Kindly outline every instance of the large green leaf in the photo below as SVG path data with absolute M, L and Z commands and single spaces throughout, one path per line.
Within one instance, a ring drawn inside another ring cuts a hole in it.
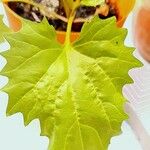
M 0 42 L 3 42 L 4 41 L 3 34 L 3 33 L 11 31 L 9 30 L 10 29 L 6 27 L 6 24 L 5 26 L 3 22 L 2 18 L 3 20 L 3 15 L 0 15 Z
M 122 95 L 122 88 L 124 84 L 133 82 L 128 75 L 128 72 L 131 68 L 141 66 L 138 60 L 135 59 L 132 54 L 134 49 L 124 46 L 124 41 L 126 34 L 126 30 L 117 28 L 115 19 L 113 18 L 105 20 L 101 20 L 97 17 L 90 22 L 85 24 L 82 30 L 79 40 L 72 44 L 63 46 L 56 42 L 56 34 L 53 27 L 50 26 L 45 19 L 42 23 L 33 23 L 28 21 L 24 21 L 23 27 L 20 32 L 8 34 L 6 38 L 12 48 L 8 51 L 1 54 L 9 61 L 1 73 L 1 74 L 9 77 L 9 84 L 2 89 L 9 94 L 9 101 L 7 109 L 7 114 L 10 115 L 22 111 L 26 125 L 36 118 L 40 120 L 42 135 L 48 136 L 51 142 L 50 143 L 49 150 L 107 150 L 111 137 L 120 133 L 121 124 L 127 117 L 123 110 L 125 101 Z

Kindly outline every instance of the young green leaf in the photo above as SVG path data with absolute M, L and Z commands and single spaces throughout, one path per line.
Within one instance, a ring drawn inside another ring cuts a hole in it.
M 65 3 L 70 7 L 68 8 L 72 9 L 74 4 L 74 0 L 64 0 L 64 4 Z
M 6 114 L 11 115 L 22 111 L 26 125 L 34 119 L 38 118 L 40 121 L 42 135 L 48 136 L 51 141 L 51 143 L 48 150 L 107 150 L 111 137 L 120 133 L 121 124 L 127 117 L 123 109 L 125 101 L 122 95 L 122 88 L 124 84 L 133 82 L 128 75 L 129 69 L 141 66 L 140 62 L 134 58 L 132 54 L 134 49 L 124 46 L 124 41 L 126 34 L 126 30 L 117 28 L 115 19 L 113 18 L 105 20 L 101 20 L 97 17 L 85 24 L 82 30 L 80 38 L 72 45 L 67 43 L 65 46 L 60 45 L 56 40 L 56 34 L 54 28 L 45 20 L 41 23 L 35 23 L 27 21 L 23 21 L 23 28 L 19 32 L 9 34 L 5 36 L 11 47 L 9 51 L 3 52 L 2 55 L 6 58 L 8 62 L 6 66 L 2 71 L 1 74 L 9 77 L 9 84 L 2 89 L 9 94 L 9 101 Z
M 90 6 L 95 6 L 100 5 L 106 1 L 104 0 L 81 0 L 81 5 Z
M 71 14 L 71 10 L 72 10 L 74 5 L 74 1 L 72 0 L 60 0 L 60 5 L 63 6 L 67 17 L 68 19 L 70 12 Z

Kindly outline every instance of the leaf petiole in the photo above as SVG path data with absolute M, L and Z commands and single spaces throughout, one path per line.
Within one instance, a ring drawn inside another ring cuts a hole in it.
M 76 13 L 76 9 L 80 6 L 80 0 L 76 0 L 74 3 L 73 9 L 72 10 L 70 14 L 70 17 L 68 18 L 67 29 L 66 34 L 65 45 L 70 45 L 70 40 L 72 25 L 75 18 Z
M 70 43 L 70 39 L 72 26 L 75 16 L 76 12 L 74 11 L 73 10 L 68 20 L 67 29 L 66 34 L 65 45 L 71 44 Z

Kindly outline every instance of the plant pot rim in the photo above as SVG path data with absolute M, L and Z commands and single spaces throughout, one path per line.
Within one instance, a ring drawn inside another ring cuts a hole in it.
M 21 17 L 12 10 L 9 8 L 8 4 L 9 0 L 2 0 L 2 2 L 4 6 L 6 12 L 10 27 L 15 31 L 17 31 L 21 28 L 22 24 L 21 21 L 22 17 Z M 116 23 L 118 27 L 122 27 L 129 13 L 130 12 L 133 5 L 135 1 L 136 0 L 129 0 L 130 2 L 130 3 L 126 5 L 130 8 L 126 9 L 128 10 L 124 10 L 123 8 L 124 4 L 126 4 L 125 1 L 120 0 L 118 1 L 118 5 L 116 5 L 116 6 L 118 9 L 120 5 L 120 8 L 118 14 L 120 15 L 117 19 Z M 65 39 L 66 32 L 64 31 L 56 31 L 57 35 L 57 38 L 59 42 L 64 43 Z M 70 36 L 71 42 L 73 42 L 77 39 L 79 38 L 80 32 L 71 32 L 71 38 Z M 109 1 L 113 3 L 117 3 L 117 0 L 116 1 L 112 0 Z M 125 11 L 124 14 L 121 10 L 121 8 L 122 8 L 124 12 Z M 14 1 L 12 0 L 11 0 L 12 2 Z
M 21 20 L 23 18 L 20 16 L 12 10 L 9 8 L 7 2 L 8 4 L 7 0 L 2 0 L 3 4 L 8 11 L 14 15 L 17 19 Z M 57 33 L 64 34 L 67 32 L 65 31 L 57 31 Z M 72 34 L 79 34 L 81 32 L 72 32 Z
M 10 27 L 10 29 L 11 27 L 13 31 L 17 32 L 19 29 L 20 31 L 20 29 L 22 25 L 21 21 L 22 17 L 21 17 L 8 7 L 8 3 L 7 5 L 8 1 L 6 0 L 2 0 L 5 10 L 8 20 Z M 57 39 L 59 42 L 63 44 L 65 41 L 66 32 L 64 31 L 56 31 L 57 35 Z M 71 32 L 71 36 L 70 38 L 71 42 L 73 42 L 77 39 L 79 38 L 80 32 Z

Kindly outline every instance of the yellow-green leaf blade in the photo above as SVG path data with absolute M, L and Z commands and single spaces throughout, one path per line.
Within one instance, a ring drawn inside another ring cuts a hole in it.
M 132 81 L 128 75 L 128 71 L 132 68 L 142 66 L 133 56 L 133 48 L 124 47 L 124 41 L 126 34 L 126 30 L 117 28 L 114 18 L 106 20 L 101 20 L 97 17 L 90 22 L 85 24 L 82 30 L 80 38 L 72 45 L 60 45 L 56 40 L 56 34 L 53 27 L 49 26 L 46 20 L 41 23 L 33 23 L 28 21 L 24 21 L 22 30 L 16 33 L 11 33 L 6 36 L 7 41 L 10 43 L 11 49 L 1 54 L 9 61 L 1 73 L 9 77 L 9 84 L 2 89 L 9 94 L 9 101 L 7 110 L 8 114 L 13 114 L 18 112 L 22 112 L 24 116 L 25 124 L 27 124 L 37 117 L 40 121 L 42 135 L 48 136 L 51 142 L 50 143 L 49 150 L 101 150 L 107 150 L 111 137 L 120 133 L 121 124 L 127 117 L 124 111 L 125 100 L 122 95 L 122 89 L 123 85 Z

